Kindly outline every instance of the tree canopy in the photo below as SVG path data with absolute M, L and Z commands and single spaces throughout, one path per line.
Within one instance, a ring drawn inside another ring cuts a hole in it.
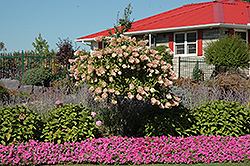
M 118 11 L 116 24 L 115 24 L 114 28 L 115 32 L 115 34 L 119 36 L 121 34 L 122 34 L 130 29 L 131 29 L 133 21 L 135 20 L 130 18 L 132 17 L 131 16 L 133 7 L 132 8 L 131 3 L 129 3 L 127 7 L 125 7 L 123 16 L 124 17 L 120 18 L 119 17 L 120 12 Z M 110 36 L 114 36 L 113 35 L 110 30 L 109 32 Z
M 35 49 L 30 52 L 32 52 L 40 55 L 42 54 L 44 54 L 47 55 L 52 53 L 49 51 L 49 47 L 50 47 L 47 41 L 45 40 L 47 39 L 43 39 L 41 35 L 41 33 L 39 33 L 39 35 L 32 44 L 34 48 Z M 52 52 L 54 52 L 53 49 Z

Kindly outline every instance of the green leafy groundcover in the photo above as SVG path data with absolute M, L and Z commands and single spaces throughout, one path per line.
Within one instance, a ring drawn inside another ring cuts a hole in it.
M 239 137 L 206 136 L 202 135 L 203 136 L 179 137 L 168 136 L 154 137 L 110 137 L 94 139 L 89 139 L 79 142 L 69 142 L 62 144 L 57 144 L 46 142 L 42 142 L 31 140 L 27 143 L 14 143 L 8 146 L 0 145 L 0 165 L 27 165 L 50 164 L 82 163 L 103 164 L 150 164 L 162 163 L 169 164 L 182 163 L 186 164 L 201 163 L 242 162 L 250 163 L 250 135 L 247 135 Z

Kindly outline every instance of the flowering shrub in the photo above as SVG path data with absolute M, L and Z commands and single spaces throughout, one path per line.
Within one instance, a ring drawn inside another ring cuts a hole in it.
M 173 60 L 172 62 L 174 54 L 172 50 L 168 47 L 165 45 L 159 45 L 154 48 L 153 49 L 159 52 L 160 56 L 162 56 L 164 61 L 172 65 L 173 65 Z
M 108 104 L 118 104 L 121 115 L 121 133 L 123 136 L 124 115 L 127 105 L 127 99 L 148 100 L 150 101 L 152 105 L 158 105 L 161 109 L 177 106 L 179 99 L 169 92 L 169 85 L 172 85 L 172 81 L 177 78 L 172 69 L 171 65 L 164 61 L 162 56 L 160 56 L 156 50 L 150 49 L 146 45 L 148 41 L 141 40 L 137 43 L 136 38 L 127 37 L 129 36 L 120 35 L 120 37 L 114 38 L 106 38 L 101 36 L 94 39 L 98 42 L 102 42 L 103 41 L 107 43 L 107 47 L 103 49 L 96 49 L 96 51 L 91 52 L 90 56 L 79 50 L 74 53 L 79 56 L 75 59 L 69 59 L 70 63 L 74 63 L 70 70 L 72 76 L 77 80 L 76 84 L 80 85 L 82 82 L 86 82 L 89 86 L 89 92 L 92 93 L 96 101 L 108 101 Z
M 169 137 L 165 136 L 159 137 L 140 137 L 136 138 L 130 137 L 117 137 L 93 139 L 92 140 L 88 139 L 80 142 L 69 142 L 62 144 L 58 144 L 46 142 L 40 142 L 32 140 L 25 144 L 23 143 L 18 143 L 10 145 L 11 146 L 0 145 L 0 165 L 29 165 L 52 164 L 65 164 L 69 162 L 78 163 L 114 164 L 140 164 L 159 163 L 163 164 L 182 163 L 188 164 L 199 163 L 244 162 L 250 162 L 250 135 L 240 137 L 204 136 L 193 136 L 184 138 L 182 137 Z
M 162 60 L 162 56 L 158 56 L 158 52 L 146 46 L 147 42 L 142 40 L 137 43 L 136 39 L 121 35 L 119 38 L 112 38 L 110 39 L 99 37 L 94 40 L 100 42 L 104 40 L 108 43 L 107 47 L 103 49 L 98 49 L 92 52 L 90 56 L 81 54 L 81 51 L 76 52 L 76 55 L 80 55 L 80 57 L 70 60 L 71 63 L 75 63 L 70 70 L 77 81 L 78 84 L 83 81 L 90 85 L 89 91 L 94 94 L 95 100 L 100 101 L 105 101 L 105 99 L 110 98 L 112 104 L 116 104 L 119 101 L 118 96 L 123 96 L 132 99 L 135 97 L 139 100 L 149 99 L 153 105 L 158 105 L 162 108 L 169 108 L 178 105 L 178 99 L 171 94 L 169 92 L 168 86 L 172 84 L 172 80 L 176 78 L 171 65 Z

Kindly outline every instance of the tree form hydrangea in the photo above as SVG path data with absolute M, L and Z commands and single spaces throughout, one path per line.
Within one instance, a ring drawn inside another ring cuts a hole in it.
M 84 54 L 80 49 L 74 53 L 79 56 L 75 59 L 70 59 L 69 62 L 73 64 L 70 70 L 72 76 L 77 80 L 76 84 L 80 85 L 82 82 L 86 82 L 89 86 L 89 92 L 92 93 L 96 101 L 104 101 L 107 99 L 113 104 L 119 103 L 119 96 L 122 96 L 126 99 L 131 99 L 136 98 L 139 100 L 149 99 L 153 105 L 158 105 L 161 109 L 170 108 L 173 106 L 177 106 L 179 99 L 172 94 L 169 87 L 172 83 L 173 80 L 177 78 L 172 69 L 171 65 L 162 60 L 162 56 L 158 55 L 158 52 L 145 45 L 149 42 L 145 40 L 138 41 L 137 43 L 136 38 L 132 38 L 121 34 L 120 37 L 110 38 L 100 36 L 95 38 L 95 41 L 108 43 L 104 49 L 96 49 L 89 54 Z

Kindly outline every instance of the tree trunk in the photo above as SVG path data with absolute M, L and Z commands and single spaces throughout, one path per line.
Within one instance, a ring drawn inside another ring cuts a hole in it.
M 118 104 L 118 110 L 120 111 L 121 115 L 121 122 L 120 120 L 121 124 L 120 129 L 120 133 L 123 138 L 124 135 L 124 115 L 126 108 L 127 101 L 126 99 L 122 105 L 120 98 L 119 100 L 118 96 L 116 96 L 116 97 Z

